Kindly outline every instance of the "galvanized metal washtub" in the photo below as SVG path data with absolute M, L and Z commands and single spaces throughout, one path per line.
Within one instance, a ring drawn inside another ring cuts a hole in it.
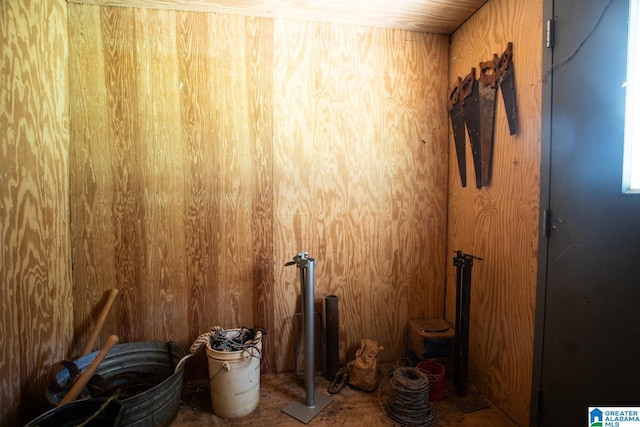
M 169 425 L 178 412 L 183 379 L 184 367 L 183 363 L 176 371 L 176 366 L 181 358 L 185 356 L 185 350 L 172 343 L 152 341 L 117 344 L 108 354 L 97 369 L 96 374 L 106 378 L 111 378 L 134 371 L 138 373 L 158 376 L 166 379 L 149 389 L 133 396 L 120 400 L 126 409 L 121 426 L 150 427 L 163 427 Z M 97 355 L 98 350 L 74 361 L 80 371 L 84 370 Z M 56 393 L 47 388 L 46 395 L 49 401 L 55 404 L 63 399 L 65 392 Z M 67 383 L 70 373 L 64 368 L 57 373 L 57 379 L 60 384 Z

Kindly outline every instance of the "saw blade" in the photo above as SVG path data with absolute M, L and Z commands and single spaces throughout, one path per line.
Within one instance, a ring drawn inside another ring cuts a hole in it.
M 466 187 L 466 167 L 465 144 L 465 130 L 464 115 L 461 102 L 460 95 L 461 78 L 459 76 L 456 83 L 453 87 L 450 93 L 449 100 L 449 111 L 451 120 L 458 165 L 461 182 L 462 187 Z
M 508 42 L 506 50 L 504 52 L 498 60 L 496 67 L 497 80 L 500 87 L 505 108 L 510 132 L 511 136 L 517 133 L 518 115 L 517 116 L 516 95 L 514 73 L 512 58 L 513 56 L 513 46 L 511 42 Z
M 462 83 L 462 87 L 464 120 L 467 130 L 471 147 L 477 188 L 482 188 L 481 137 L 479 87 L 476 77 L 476 70 L 474 66 L 471 71 L 465 78 Z
M 480 63 L 479 90 L 481 138 L 481 149 L 482 183 L 483 186 L 489 185 L 491 180 L 492 166 L 495 114 L 497 86 L 496 75 L 496 65 L 497 55 L 494 55 L 494 60 Z

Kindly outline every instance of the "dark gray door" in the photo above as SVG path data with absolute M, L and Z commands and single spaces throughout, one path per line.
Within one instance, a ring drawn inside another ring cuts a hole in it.
M 534 368 L 534 387 L 540 386 L 540 416 L 532 418 L 532 425 L 555 426 L 586 426 L 588 406 L 640 406 L 640 195 L 622 194 L 622 177 L 628 11 L 628 0 L 556 0 L 552 2 L 555 25 L 555 37 L 552 55 L 554 67 L 544 93 L 551 96 L 545 116 L 550 120 L 550 127 L 545 126 L 549 141 L 543 147 L 543 173 L 549 173 L 548 188 L 543 187 L 541 205 L 549 207 L 554 230 L 540 242 L 546 255 L 546 271 L 542 268 L 536 336 L 539 361 Z

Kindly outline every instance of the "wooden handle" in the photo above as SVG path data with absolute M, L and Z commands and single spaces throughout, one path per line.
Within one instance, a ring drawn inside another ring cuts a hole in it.
M 472 94 L 473 90 L 473 84 L 476 80 L 476 68 L 472 67 L 470 73 L 463 79 L 461 87 L 461 96 L 463 100 L 467 98 Z
M 119 341 L 119 337 L 115 335 L 110 335 L 99 352 L 90 364 L 77 380 L 63 399 L 59 402 L 58 406 L 61 406 L 74 400 L 78 397 L 89 380 L 95 373 L 99 365 L 109 352 Z
M 112 305 L 119 293 L 119 290 L 116 288 L 112 288 L 109 292 L 107 300 L 98 318 L 97 322 L 87 343 L 84 349 L 81 354 L 82 357 L 92 352 L 95 343 L 102 328 Z

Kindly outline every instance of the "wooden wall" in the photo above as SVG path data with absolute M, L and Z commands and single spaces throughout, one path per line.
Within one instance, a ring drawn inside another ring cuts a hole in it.
M 378 341 L 386 348 L 379 358 L 394 361 L 406 351 L 404 332 L 409 318 L 442 315 L 446 209 L 446 112 L 443 97 L 448 47 L 446 37 L 409 32 L 277 20 L 274 27 L 274 246 L 275 280 L 274 295 L 276 347 L 285 349 L 290 343 L 291 315 L 295 310 L 299 276 L 292 268 L 284 269 L 281 264 L 303 248 L 317 258 L 316 283 L 318 295 L 336 294 L 340 297 L 341 340 L 342 362 L 352 359 L 361 338 L 368 337 Z M 278 368 L 289 366 L 290 350 L 279 355 Z
M 271 74 L 270 45 L 272 27 L 269 21 L 191 13 L 159 12 L 154 10 L 70 5 L 71 76 L 74 82 L 71 91 L 71 187 L 74 300 L 79 330 L 107 288 L 117 287 L 121 292 L 103 336 L 116 332 L 123 341 L 148 340 L 174 340 L 187 350 L 194 339 L 212 326 L 236 327 L 260 324 L 271 329 L 272 249 Z
M 499 96 L 496 113 L 493 182 L 489 187 L 476 190 L 470 151 L 467 155 L 468 187 L 461 188 L 452 136 L 450 140 L 447 284 L 447 318 L 454 321 L 456 269 L 452 266 L 453 250 L 460 250 L 484 258 L 473 266 L 470 350 L 470 380 L 497 405 L 521 425 L 528 425 L 530 388 L 533 351 L 534 313 L 537 262 L 541 119 L 542 3 L 525 0 L 492 0 L 452 35 L 449 82 L 459 76 L 464 76 L 481 61 L 489 60 L 493 53 L 501 54 L 509 41 L 513 42 L 513 57 L 519 117 L 519 130 L 517 135 L 510 137 L 502 100 Z
M 124 340 L 173 340 L 187 349 L 195 338 L 214 324 L 229 327 L 261 325 L 268 329 L 262 372 L 293 370 L 292 316 L 298 311 L 299 275 L 296 268 L 283 265 L 302 249 L 316 258 L 316 298 L 320 309 L 325 294 L 337 294 L 340 298 L 342 364 L 352 358 L 361 337 L 376 339 L 385 347 L 380 359 L 395 360 L 405 352 L 404 330 L 409 317 L 441 316 L 444 294 L 447 167 L 447 127 L 446 104 L 448 41 L 446 37 L 395 30 L 201 13 L 69 4 L 71 144 L 71 231 L 77 348 L 83 347 L 87 329 L 106 290 L 117 286 L 122 292 L 104 328 L 103 337 L 116 332 Z
M 300 250 L 308 250 L 317 260 L 316 281 L 318 306 L 327 293 L 341 296 L 341 363 L 351 359 L 361 336 L 379 340 L 385 347 L 380 359 L 394 360 L 405 352 L 404 332 L 408 318 L 440 316 L 446 275 L 446 316 L 453 321 L 455 280 L 451 251 L 458 249 L 486 258 L 474 267 L 470 380 L 520 424 L 528 424 L 537 254 L 542 6 L 528 1 L 491 0 L 453 35 L 450 54 L 446 37 L 405 31 L 199 13 L 75 5 L 59 0 L 40 1 L 0 1 L 0 139 L 0 227 L 2 243 L 0 266 L 0 425 L 18 425 L 22 410 L 40 405 L 43 372 L 51 362 L 78 354 L 109 287 L 122 289 L 101 338 L 115 332 L 125 340 L 172 339 L 187 349 L 196 336 L 211 326 L 264 325 L 268 330 L 263 372 L 293 370 L 292 316 L 298 309 L 298 274 L 282 265 Z M 447 155 L 446 89 L 453 79 L 505 47 L 512 40 L 520 116 L 520 134 L 509 137 L 503 107 L 498 103 L 493 186 L 483 189 L 459 188 L 455 158 Z
M 2 0 L 0 4 L 0 129 L 0 426 L 22 425 L 35 413 L 44 408 L 43 377 L 48 365 L 67 356 L 72 336 L 73 311 L 71 295 L 68 189 L 69 181 L 68 149 L 69 145 L 67 88 L 68 82 L 67 6 L 65 0 Z

